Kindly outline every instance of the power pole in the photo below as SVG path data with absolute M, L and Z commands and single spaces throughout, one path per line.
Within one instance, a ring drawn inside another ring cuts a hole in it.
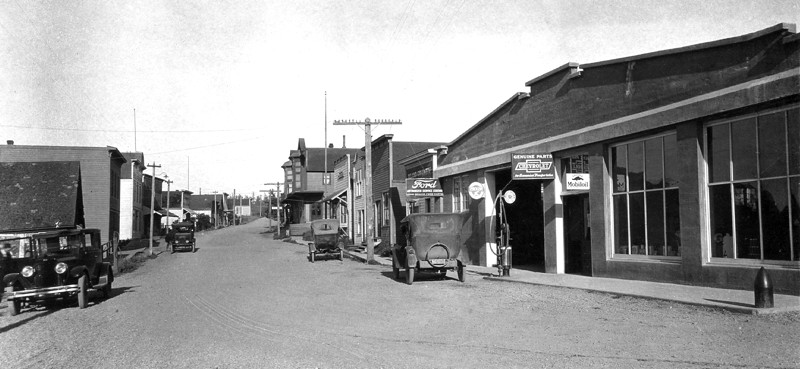
M 374 235 L 375 231 L 372 222 L 373 217 L 372 208 L 374 205 L 372 197 L 372 168 L 371 145 L 371 124 L 375 124 L 379 125 L 384 124 L 398 125 L 403 123 L 399 120 L 380 120 L 372 121 L 366 117 L 364 121 L 344 120 L 338 120 L 334 121 L 333 125 L 357 125 L 364 126 L 365 136 L 365 208 L 366 222 L 368 227 L 367 248 L 367 252 L 366 263 L 374 262 Z
M 263 185 L 276 185 L 277 189 L 277 212 L 276 210 L 277 216 L 277 231 L 280 238 L 281 232 L 281 219 L 280 212 L 281 214 L 280 195 L 280 187 L 283 183 L 279 182 L 275 182 L 273 183 L 266 183 Z M 271 209 L 271 201 L 269 205 Z
M 155 174 L 156 168 L 160 168 L 162 165 L 156 165 L 154 161 L 153 164 L 148 164 L 145 166 L 153 168 L 153 171 L 151 185 L 151 211 L 150 220 L 149 255 L 152 256 L 153 252 L 152 250 L 153 246 L 153 226 L 154 210 L 155 188 Z

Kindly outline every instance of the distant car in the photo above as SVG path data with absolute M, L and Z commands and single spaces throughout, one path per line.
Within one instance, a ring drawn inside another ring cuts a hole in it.
M 105 298 L 109 297 L 114 276 L 110 263 L 103 262 L 103 252 L 100 240 L 100 231 L 96 229 L 71 229 L 40 232 L 20 236 L 0 238 L 0 246 L 11 251 L 2 255 L 6 260 L 10 259 L 11 270 L 7 271 L 3 279 L 4 292 L 3 297 L 7 299 L 11 315 L 17 315 L 24 305 L 29 305 L 45 300 L 77 296 L 78 307 L 82 309 L 88 307 L 90 290 L 100 290 Z
M 417 272 L 432 273 L 441 277 L 445 277 L 447 271 L 452 270 L 456 271 L 459 281 L 465 282 L 464 265 L 460 258 L 465 239 L 462 239 L 462 229 L 466 220 L 464 213 L 421 213 L 409 215 L 401 221 L 401 231 L 404 235 L 406 240 L 406 246 L 397 245 L 392 248 L 393 274 L 395 279 L 400 279 L 400 269 L 405 270 L 406 281 L 409 285 L 413 284 Z
M 311 222 L 311 233 L 312 241 L 308 243 L 309 251 L 309 259 L 312 263 L 316 260 L 317 256 L 328 255 L 332 255 L 337 256 L 339 260 L 343 260 L 344 249 L 349 240 L 346 233 L 341 230 L 339 219 L 319 219 Z
M 172 225 L 170 242 L 173 253 L 179 249 L 183 250 L 188 249 L 193 253 L 196 249 L 196 241 L 194 234 L 195 227 L 193 222 L 177 222 Z

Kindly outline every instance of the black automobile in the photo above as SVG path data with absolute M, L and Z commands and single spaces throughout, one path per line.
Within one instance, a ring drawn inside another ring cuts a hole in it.
M 311 222 L 311 234 L 313 241 L 308 244 L 309 250 L 309 259 L 312 263 L 316 260 L 317 256 L 328 255 L 335 255 L 339 260 L 343 260 L 344 248 L 347 242 L 347 238 L 346 233 L 341 230 L 339 219 L 319 219 Z
M 69 229 L 47 231 L 12 237 L 0 237 L 0 249 L 6 265 L 10 268 L 3 277 L 4 297 L 9 303 L 10 315 L 17 315 L 23 307 L 45 300 L 76 297 L 80 309 L 88 306 L 90 290 L 100 290 L 106 299 L 110 294 L 114 277 L 110 263 L 103 261 L 103 252 L 100 240 L 100 231 L 96 229 Z
M 194 234 L 195 227 L 193 222 L 177 222 L 172 224 L 171 236 L 169 241 L 171 245 L 171 249 L 173 253 L 179 250 L 184 250 L 188 249 L 193 253 L 196 249 L 196 241 Z
M 395 279 L 400 279 L 400 270 L 404 268 L 406 275 L 406 282 L 411 285 L 415 278 L 415 272 L 431 273 L 440 277 L 445 277 L 447 271 L 452 270 L 456 271 L 459 281 L 465 282 L 464 265 L 460 258 L 465 239 L 462 234 L 466 220 L 464 213 L 421 213 L 409 215 L 401 221 L 401 231 L 406 239 L 406 246 L 398 245 L 392 248 L 393 272 Z

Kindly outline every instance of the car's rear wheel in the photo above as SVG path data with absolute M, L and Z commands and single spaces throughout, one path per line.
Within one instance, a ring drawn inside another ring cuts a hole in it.
M 10 316 L 14 316 L 18 315 L 21 309 L 21 303 L 22 302 L 17 299 L 13 299 L 13 300 L 8 301 L 8 305 Z M 9 286 L 5 288 L 5 292 L 9 293 L 14 292 L 14 288 L 10 286 Z
M 457 271 L 458 279 L 461 282 L 465 282 L 465 268 L 462 262 L 458 261 Z
M 80 289 L 78 293 L 78 305 L 80 309 L 85 309 L 88 305 L 88 279 L 86 275 L 82 275 L 78 280 L 78 284 Z
M 415 268 L 406 267 L 406 281 L 408 285 L 412 285 L 414 280 L 415 274 Z

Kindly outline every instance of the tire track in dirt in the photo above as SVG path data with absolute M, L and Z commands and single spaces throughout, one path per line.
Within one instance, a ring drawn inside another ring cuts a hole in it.
M 325 339 L 314 341 L 316 337 L 290 333 L 283 330 L 276 329 L 264 322 L 254 320 L 244 315 L 208 301 L 198 296 L 191 298 L 184 295 L 184 299 L 188 304 L 225 329 L 257 338 L 265 339 L 272 342 L 286 344 L 286 338 L 303 345 L 309 345 L 315 348 L 322 348 L 336 355 L 346 354 L 341 358 L 346 359 L 356 358 L 362 363 L 380 364 L 371 357 L 363 355 L 338 344 L 330 343 L 335 339 L 340 339 L 342 335 L 335 332 L 319 332 L 319 335 L 330 336 Z

